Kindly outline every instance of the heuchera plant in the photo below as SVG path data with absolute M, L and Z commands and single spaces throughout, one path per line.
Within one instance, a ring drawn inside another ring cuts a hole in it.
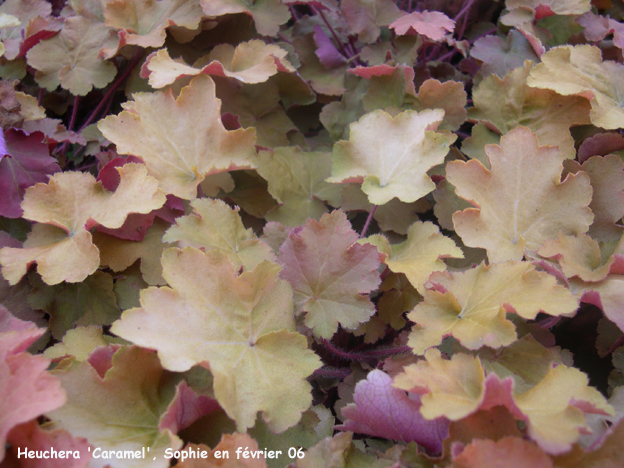
M 8 0 L 0 6 L 0 459 L 9 466 L 146 468 L 236 466 L 242 461 L 218 459 L 218 451 L 262 451 L 263 457 L 245 460 L 245 467 L 323 467 L 464 468 L 489 466 L 494 459 L 514 468 L 617 468 L 624 464 L 624 3 L 615 0 Z M 72 450 L 80 459 L 38 461 L 17 456 L 25 450 Z M 178 462 L 166 454 L 180 449 L 208 451 L 210 459 Z M 149 457 L 128 460 L 114 453 L 149 449 Z M 95 449 L 113 456 L 94 459 Z M 281 449 L 281 457 L 263 456 Z

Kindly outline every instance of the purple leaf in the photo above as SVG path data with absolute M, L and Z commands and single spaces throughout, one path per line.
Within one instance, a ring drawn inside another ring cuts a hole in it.
M 28 135 L 17 129 L 8 129 L 0 140 L 0 195 L 0 215 L 10 218 L 19 218 L 23 212 L 20 205 L 27 188 L 39 182 L 47 182 L 48 176 L 61 170 L 56 159 L 50 156 L 48 146 L 43 142 L 44 136 L 39 131 Z
M 337 67 L 346 63 L 346 59 L 338 50 L 334 45 L 331 40 L 324 32 L 319 25 L 314 27 L 314 41 L 317 47 L 315 53 L 325 68 L 330 69 Z
M 336 429 L 355 432 L 399 441 L 408 442 L 414 441 L 426 449 L 432 454 L 437 455 L 442 452 L 442 442 L 448 434 L 449 421 L 445 418 L 439 418 L 432 420 L 426 420 L 419 411 L 421 405 L 420 397 L 392 387 L 393 379 L 381 370 L 373 370 L 368 374 L 367 379 L 359 382 L 356 386 L 354 396 L 354 404 L 349 404 L 341 411 L 346 420 L 342 426 L 337 426 Z

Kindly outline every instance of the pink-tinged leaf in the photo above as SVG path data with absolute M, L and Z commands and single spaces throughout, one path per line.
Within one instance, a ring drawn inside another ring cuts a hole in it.
M 60 18 L 45 18 L 37 17 L 30 21 L 26 30 L 26 36 L 19 49 L 19 52 L 16 58 L 21 58 L 26 56 L 27 52 L 41 41 L 51 38 L 58 33 L 62 29 L 63 23 Z
M 416 11 L 402 17 L 390 24 L 390 28 L 395 30 L 397 35 L 414 35 L 418 34 L 424 36 L 432 41 L 441 41 L 447 33 L 453 33 L 455 26 L 455 22 L 443 13 L 436 11 L 431 12 L 426 10 L 421 12 Z
M 575 279 L 570 280 L 571 289 L 576 291 L 575 295 L 580 298 L 581 302 L 588 303 L 596 306 L 601 309 L 606 317 L 618 326 L 624 332 L 624 275 L 609 275 L 606 279 L 598 283 L 584 283 Z
M 324 32 L 320 26 L 316 25 L 314 28 L 314 33 L 313 37 L 317 48 L 315 52 L 316 55 L 325 68 L 330 69 L 340 66 L 346 63 L 346 58 L 340 53 L 331 40 Z
M 50 157 L 47 145 L 43 141 L 43 134 L 37 133 L 26 135 L 20 130 L 10 129 L 3 133 L 0 128 L 0 195 L 0 215 L 10 218 L 17 218 L 23 215 L 23 211 L 20 205 L 27 188 L 39 182 L 47 182 L 48 176 L 60 170 L 55 158 Z
M 186 381 L 182 381 L 176 388 L 176 392 L 174 397 L 167 409 L 161 418 L 159 425 L 159 430 L 163 431 L 168 428 L 174 434 L 188 427 L 200 418 L 220 408 L 217 400 L 207 395 L 198 395 L 193 389 L 189 387 Z
M 31 420 L 46 412 L 56 409 L 63 405 L 67 399 L 58 379 L 46 372 L 50 361 L 42 356 L 34 356 L 23 351 L 35 340 L 44 333 L 44 329 L 38 329 L 34 324 L 14 318 L 5 307 L 0 306 L 0 393 L 1 397 L 0 402 L 0 461 L 4 457 L 6 440 L 9 433 L 14 426 Z
M 83 136 L 73 131 L 69 131 L 65 126 L 60 119 L 43 118 L 35 120 L 25 121 L 21 128 L 22 131 L 29 135 L 35 132 L 40 132 L 44 134 L 45 138 L 44 140 L 52 150 L 58 143 L 63 142 L 74 143 L 86 146 L 87 142 Z
M 442 442 L 448 435 L 449 420 L 443 417 L 430 420 L 425 419 L 418 409 L 422 406 L 420 397 L 414 394 L 408 395 L 402 390 L 392 387 L 393 379 L 381 370 L 373 370 L 368 374 L 367 379 L 359 382 L 356 386 L 354 396 L 354 403 L 348 405 L 341 410 L 345 420 L 343 425 L 336 427 L 340 430 L 348 431 L 405 442 L 416 442 L 427 449 L 431 454 L 440 454 L 442 450 Z
M 613 42 L 615 46 L 621 49 L 624 49 L 624 24 L 608 17 L 597 15 L 591 12 L 586 12 L 575 21 L 585 28 L 584 34 L 589 41 L 598 42 L 602 40 L 608 35 L 613 34 Z
M 379 276 L 377 269 L 380 263 L 377 248 L 369 244 L 357 244 L 358 236 L 352 228 L 344 212 L 336 210 L 330 214 L 323 215 L 320 221 L 308 220 L 304 226 L 292 230 L 288 238 L 281 247 L 279 261 L 283 266 L 280 277 L 290 282 L 293 287 L 296 313 L 306 312 L 305 324 L 312 329 L 315 335 L 328 339 L 335 333 L 340 323 L 345 329 L 354 330 L 359 324 L 367 321 L 376 311 L 367 294 L 379 285 Z
M 11 445 L 5 460 L 8 464 L 12 461 L 21 468 L 85 468 L 89 463 L 91 455 L 88 441 L 81 437 L 73 437 L 70 433 L 63 429 L 48 430 L 42 429 L 36 421 L 31 421 L 14 427 L 9 434 L 8 441 Z M 47 459 L 24 458 L 23 454 L 24 450 L 33 451 L 52 451 L 50 450 L 71 452 L 71 457 L 66 453 L 65 459 L 51 457 Z M 21 449 L 22 455 L 17 461 L 18 455 Z
M 382 64 L 380 65 L 372 66 L 368 67 L 360 66 L 347 70 L 347 72 L 364 78 L 366 79 L 370 79 L 375 76 L 385 76 L 392 75 L 395 70 L 400 67 L 396 66 L 391 66 L 387 64 Z
M 112 360 L 114 355 L 120 347 L 118 344 L 111 344 L 111 345 L 98 347 L 91 352 L 86 362 L 88 362 L 102 379 L 104 379 L 107 371 L 113 366 Z
M 496 441 L 481 439 L 476 439 L 459 454 L 453 452 L 453 463 L 451 468 L 479 468 L 484 467 L 499 468 L 552 468 L 553 464 L 550 458 L 537 446 L 529 441 L 516 437 L 506 437 Z
M 28 347 L 44 333 L 44 329 L 38 329 L 34 323 L 21 320 L 13 316 L 4 306 L 0 305 L 0 360 L 7 356 L 24 352 Z
M 624 149 L 624 136 L 617 133 L 599 133 L 590 137 L 585 139 L 581 144 L 578 150 L 578 160 L 581 165 L 593 156 L 604 156 Z

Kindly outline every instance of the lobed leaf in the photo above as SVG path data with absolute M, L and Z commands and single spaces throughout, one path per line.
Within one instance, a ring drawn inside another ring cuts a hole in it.
M 561 153 L 556 147 L 539 147 L 537 138 L 528 128 L 518 127 L 501 138 L 501 145 L 487 145 L 486 150 L 491 166 L 490 171 L 477 160 L 467 162 L 453 161 L 446 165 L 447 180 L 456 187 L 456 194 L 476 206 L 453 214 L 453 221 L 456 231 L 467 246 L 486 248 L 490 262 L 503 262 L 509 260 L 521 260 L 527 251 L 535 251 L 547 240 L 555 237 L 561 232 L 567 235 L 586 233 L 594 217 L 589 208 L 592 192 L 588 175 L 581 172 L 560 182 L 563 169 Z
M 326 182 L 325 179 L 330 176 L 331 156 L 328 152 L 305 152 L 296 147 L 278 147 L 272 152 L 262 151 L 254 161 L 257 166 L 257 171 L 268 183 L 269 192 L 281 205 L 267 213 L 267 221 L 277 221 L 287 226 L 295 227 L 305 223 L 308 218 L 318 220 L 324 213 L 329 211 L 324 201 L 334 206 L 340 205 L 342 186 Z
M 430 222 L 422 222 L 418 221 L 410 226 L 407 233 L 407 240 L 399 244 L 392 245 L 392 252 L 390 256 L 385 262 L 392 272 L 405 273 L 411 284 L 423 295 L 425 289 L 425 284 L 433 272 L 446 270 L 446 266 L 442 259 L 447 258 L 464 258 L 463 253 L 450 238 L 443 236 L 436 225 Z
M 60 380 L 46 372 L 50 361 L 42 356 L 34 356 L 24 351 L 46 330 L 35 327 L 33 323 L 20 320 L 12 316 L 4 306 L 0 305 L 0 393 L 3 397 L 0 401 L 0 460 L 4 458 L 7 437 L 14 426 L 26 422 L 61 406 L 67 401 L 66 394 L 60 386 Z
M 574 141 L 570 132 L 570 127 L 576 125 L 588 125 L 590 106 L 586 99 L 579 96 L 565 97 L 549 90 L 531 88 L 525 83 L 533 67 L 531 62 L 526 61 L 523 67 L 513 69 L 501 79 L 494 74 L 487 76 L 473 92 L 474 107 L 469 112 L 469 119 L 479 122 L 485 123 L 503 135 L 521 124 L 536 134 L 540 146 L 547 145 L 557 146 L 565 158 L 572 159 L 576 156 Z
M 264 82 L 279 71 L 286 72 L 294 72 L 295 69 L 286 58 L 288 52 L 277 45 L 267 44 L 260 40 L 253 40 L 239 44 L 236 48 L 229 44 L 222 44 L 217 46 L 206 56 L 198 60 L 193 66 L 189 66 L 180 59 L 172 60 L 166 48 L 150 54 L 142 68 L 141 77 L 148 78 L 150 85 L 155 88 L 162 88 L 182 77 L 196 76 L 202 74 L 229 77 L 241 82 L 251 84 Z
M 238 213 L 239 208 L 232 209 L 222 200 L 196 199 L 190 202 L 193 210 L 189 215 L 178 218 L 175 225 L 168 229 L 161 240 L 166 243 L 177 243 L 181 249 L 188 246 L 208 251 L 214 249 L 226 255 L 230 260 L 236 269 L 243 267 L 247 272 L 265 260 L 275 262 L 276 258 L 269 246 L 257 238 L 251 229 L 245 229 Z
M 542 62 L 533 69 L 526 83 L 533 88 L 551 89 L 562 95 L 577 95 L 582 96 L 590 100 L 591 107 L 590 118 L 593 124 L 602 128 L 613 129 L 624 127 L 624 99 L 620 96 L 624 95 L 624 80 L 621 79 L 624 65 L 610 61 L 603 61 L 600 49 L 590 45 L 579 45 L 575 46 L 565 46 L 554 48 L 541 57 Z
M 62 282 L 81 282 L 98 268 L 100 262 L 98 248 L 93 244 L 90 229 L 98 224 L 111 228 L 120 228 L 129 213 L 147 213 L 162 206 L 166 200 L 155 179 L 148 177 L 146 167 L 138 164 L 128 164 L 117 169 L 122 180 L 115 192 L 107 191 L 90 173 L 72 172 L 59 173 L 50 178 L 48 184 L 37 184 L 27 190 L 22 205 L 25 218 L 36 222 L 22 249 L 6 247 L 0 251 L 0 262 L 3 274 L 10 284 L 16 284 L 26 272 L 29 266 L 36 262 L 43 281 L 50 285 Z
M 202 13 L 198 0 L 174 0 L 164 1 L 142 0 L 113 0 L 105 3 L 104 14 L 106 26 L 119 30 L 119 47 L 126 45 L 138 45 L 145 48 L 162 46 L 166 38 L 165 30 L 169 27 L 176 26 L 192 29 L 199 27 Z
M 278 0 L 260 0 L 256 1 L 244 0 L 199 0 L 204 12 L 207 16 L 219 16 L 227 14 L 241 13 L 245 13 L 249 15 L 253 18 L 256 29 L 260 35 L 275 36 L 279 30 L 279 26 L 287 22 L 290 18 L 290 14 L 286 5 Z
M 349 431 L 406 442 L 414 441 L 434 455 L 442 452 L 442 442 L 447 436 L 449 421 L 445 418 L 438 418 L 428 422 L 421 414 L 419 410 L 421 406 L 420 399 L 413 394 L 411 398 L 403 391 L 392 387 L 392 378 L 380 370 L 373 370 L 368 375 L 366 379 L 359 382 L 356 386 L 354 396 L 354 403 L 348 405 L 342 409 L 344 424 L 336 428 L 340 430 Z
M 111 461 L 119 466 L 164 468 L 170 464 L 164 455 L 167 447 L 177 451 L 182 445 L 182 441 L 168 429 L 161 430 L 159 424 L 168 402 L 166 396 L 159 393 L 163 371 L 154 352 L 134 347 L 124 347 L 115 352 L 102 375 L 88 362 L 66 361 L 55 370 L 54 374 L 61 382 L 68 395 L 68 402 L 63 406 L 46 414 L 50 419 L 76 437 L 85 437 L 92 445 L 113 454 L 111 458 L 92 459 L 90 466 L 101 468 L 109 466 Z M 149 447 L 149 457 L 130 459 L 116 458 L 119 450 L 141 451 Z
M 513 312 L 526 319 L 534 319 L 540 311 L 556 316 L 561 315 L 573 315 L 579 304 L 570 291 L 557 283 L 554 277 L 546 273 L 536 271 L 534 266 L 527 262 L 507 262 L 487 266 L 483 264 L 464 272 L 446 273 L 438 272 L 431 275 L 429 279 L 434 288 L 425 292 L 423 302 L 417 305 L 407 317 L 418 325 L 410 334 L 408 344 L 418 354 L 422 354 L 428 347 L 440 344 L 444 337 L 451 335 L 468 349 L 478 349 L 484 346 L 495 348 L 509 345 L 517 339 L 515 327 L 506 317 L 507 312 Z
M 433 166 L 442 163 L 452 141 L 445 134 L 433 132 L 443 119 L 444 111 L 437 109 L 418 112 L 412 111 L 405 111 L 394 117 L 383 111 L 378 110 L 365 115 L 357 122 L 350 125 L 350 136 L 348 141 L 340 141 L 334 145 L 332 175 L 327 181 L 337 183 L 363 181 L 362 190 L 368 195 L 370 203 L 381 206 L 396 197 L 405 202 L 413 202 L 432 191 L 436 187 L 426 172 Z
M 189 86 L 183 88 L 178 98 L 174 98 L 172 91 L 136 94 L 133 101 L 124 104 L 125 111 L 116 116 L 109 116 L 97 124 L 104 136 L 116 144 L 119 152 L 123 154 L 135 154 L 144 160 L 150 174 L 158 180 L 165 193 L 172 194 L 184 199 L 194 199 L 197 193 L 197 186 L 203 181 L 205 176 L 234 169 L 251 167 L 249 159 L 254 153 L 255 131 L 251 129 L 227 131 L 220 120 L 220 102 L 215 96 L 215 86 L 212 78 L 201 76 L 192 80 Z
M 238 277 L 228 257 L 217 251 L 204 252 L 188 247 L 182 250 L 174 248 L 165 251 L 162 258 L 163 275 L 170 287 L 146 289 L 141 294 L 141 307 L 126 311 L 110 329 L 116 334 L 141 346 L 156 349 L 165 369 L 181 372 L 201 363 L 209 367 L 214 377 L 214 389 L 217 400 L 230 417 L 235 420 L 241 432 L 254 425 L 257 411 L 264 411 L 264 419 L 272 430 L 279 433 L 296 424 L 302 413 L 311 404 L 310 386 L 304 379 L 319 366 L 319 359 L 307 347 L 305 338 L 294 331 L 294 321 L 292 315 L 292 291 L 288 283 L 279 279 L 279 266 L 266 261 Z M 184 318 L 170 322 L 171 311 Z
M 280 248 L 279 262 L 284 266 L 280 276 L 293 286 L 296 313 L 306 312 L 305 324 L 310 327 L 315 335 L 328 339 L 336 332 L 339 324 L 349 330 L 355 329 L 359 324 L 368 320 L 375 313 L 375 307 L 366 295 L 379 285 L 379 276 L 377 269 L 380 263 L 376 248 L 369 244 L 361 245 L 356 242 L 358 238 L 343 212 L 336 211 L 323 215 L 320 221 L 308 220 L 304 226 L 292 231 Z
M 73 16 L 66 19 L 63 28 L 59 34 L 49 39 L 43 40 L 32 48 L 26 56 L 29 65 L 37 70 L 35 78 L 40 85 L 49 91 L 53 91 L 59 86 L 70 91 L 73 95 L 84 96 L 94 88 L 103 88 L 113 80 L 117 71 L 115 66 L 100 56 L 100 49 L 111 49 L 116 50 L 118 41 L 113 31 L 101 23 L 91 21 L 81 16 Z

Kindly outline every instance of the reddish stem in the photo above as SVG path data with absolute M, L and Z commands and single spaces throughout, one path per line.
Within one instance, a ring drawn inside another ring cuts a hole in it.
M 332 27 L 322 11 L 312 6 L 312 11 L 319 15 L 328 28 L 334 39 L 340 48 L 340 50 L 344 57 L 351 58 L 351 55 L 347 51 L 344 46 L 344 45 L 339 39 L 336 33 Z
M 393 348 L 377 349 L 356 353 L 345 351 L 336 347 L 327 340 L 322 339 L 320 342 L 325 348 L 340 358 L 353 361 L 368 361 L 373 359 L 377 359 L 389 356 L 401 354 L 411 353 L 412 349 L 408 346 L 404 346 Z
M 107 92 L 100 102 L 96 107 L 88 118 L 79 129 L 78 133 L 81 133 L 87 126 L 93 122 L 104 106 L 108 104 L 108 101 L 112 96 L 115 91 L 123 82 L 127 78 L 138 62 L 142 54 L 142 49 L 138 49 L 129 65 L 119 78 L 115 82 Z
M 375 212 L 377 208 L 377 205 L 373 205 L 372 209 L 370 211 L 366 221 L 361 233 L 359 237 L 360 239 L 364 237 L 365 236 L 371 222 L 373 218 Z
M 284 42 L 291 44 L 291 41 L 285 36 L 281 33 L 278 32 L 277 36 Z
M 79 96 L 76 96 L 74 102 L 72 112 L 72 116 L 71 114 L 69 125 L 67 129 L 71 132 L 73 130 L 77 113 L 78 106 L 79 100 Z
M 461 28 L 457 36 L 457 38 L 461 40 L 465 31 L 466 26 L 468 21 L 468 13 L 470 9 L 474 3 L 475 0 L 468 0 L 465 5 L 456 16 L 455 19 L 456 23 L 461 16 L 465 15 L 464 21 L 462 23 Z
M 313 372 L 309 379 L 314 380 L 321 378 L 341 379 L 341 380 L 348 376 L 351 372 L 351 369 L 338 369 L 327 367 L 323 367 Z
M 75 96 L 72 112 L 69 123 L 67 128 L 68 132 L 72 132 L 75 122 L 78 108 L 79 100 L 79 96 Z M 58 151 L 59 157 L 59 164 L 63 162 L 62 166 L 64 166 L 66 158 L 66 151 L 69 143 L 66 140 L 61 146 L 59 152 Z
M 297 14 L 296 11 L 292 5 L 290 5 L 288 6 L 292 16 L 295 22 L 299 19 Z
M 609 350 L 606 355 L 608 355 L 612 353 L 621 346 L 624 345 L 624 334 L 617 339 L 613 345 Z

